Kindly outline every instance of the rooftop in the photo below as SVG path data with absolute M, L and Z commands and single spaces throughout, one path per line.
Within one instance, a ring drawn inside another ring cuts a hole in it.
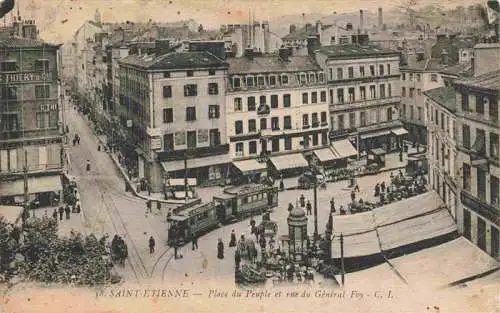
M 456 92 L 453 86 L 448 86 L 446 87 L 441 87 L 425 91 L 424 94 L 432 100 L 447 109 L 451 112 L 456 112 Z
M 461 63 L 456 65 L 450 66 L 442 70 L 441 73 L 456 76 L 467 77 L 472 76 L 473 72 L 472 71 L 472 66 L 471 62 L 464 62 L 466 63 Z
M 455 66 L 457 64 L 454 62 L 450 65 L 442 64 L 440 58 L 426 58 L 422 60 L 417 60 L 417 55 L 409 55 L 407 58 L 407 65 L 403 65 L 399 68 L 404 71 L 405 70 L 425 71 L 434 72 L 441 72 Z
M 228 59 L 229 67 L 229 74 L 253 73 L 276 72 L 288 72 L 311 71 L 322 70 L 313 58 L 308 56 L 290 56 L 287 61 L 282 60 L 278 55 L 269 55 L 267 56 L 255 56 L 251 59 L 244 57 L 234 58 Z
M 395 50 L 385 49 L 378 46 L 372 45 L 364 45 L 350 44 L 348 45 L 336 45 L 324 46 L 319 49 L 319 52 L 324 54 L 328 57 L 333 58 L 358 58 L 370 56 L 399 56 L 399 52 Z
M 200 52 L 174 52 L 165 54 L 160 56 L 152 55 L 129 55 L 118 62 L 120 63 L 151 70 L 158 69 L 184 69 L 207 68 L 220 67 L 227 66 L 227 63 L 208 52 L 204 51 Z
M 500 90 L 500 70 L 497 70 L 474 77 L 469 78 L 456 81 L 456 84 L 469 86 L 483 89 L 487 89 L 492 90 L 498 93 L 498 90 Z
M 15 48 L 22 47 L 26 48 L 31 47 L 47 47 L 56 48 L 60 46 L 61 45 L 56 44 L 48 43 L 38 39 L 33 39 L 14 36 L 9 36 L 3 37 L 4 36 L 0 37 L 0 47 L 7 48 Z
M 312 26 L 308 29 L 305 25 L 304 27 L 296 29 L 295 31 L 286 35 L 281 39 L 286 40 L 304 40 L 311 36 L 315 36 L 318 35 L 315 26 Z

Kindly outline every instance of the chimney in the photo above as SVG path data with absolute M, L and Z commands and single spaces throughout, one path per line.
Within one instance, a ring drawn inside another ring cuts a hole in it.
M 381 7 L 379 7 L 378 10 L 378 28 L 381 29 L 383 25 L 383 11 Z
M 360 10 L 360 16 L 359 27 L 360 31 L 364 29 L 364 19 L 363 10 Z
M 448 53 L 444 48 L 441 53 L 441 64 L 446 65 L 448 65 L 449 59 L 449 57 Z
M 247 48 L 246 48 L 244 53 L 245 57 L 247 57 L 248 60 L 253 60 L 254 54 L 253 48 L 249 47 Z
M 279 58 L 283 61 L 288 61 L 289 56 L 290 54 L 290 50 L 287 48 L 281 47 L 279 50 Z
M 293 24 L 292 23 L 289 27 L 289 33 L 295 33 L 296 29 L 296 26 Z

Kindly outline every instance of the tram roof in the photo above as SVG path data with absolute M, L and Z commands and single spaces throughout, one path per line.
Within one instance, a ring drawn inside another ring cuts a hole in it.
M 237 195 L 248 194 L 267 190 L 272 189 L 278 187 L 272 187 L 262 184 L 245 184 L 247 185 L 243 185 L 229 188 L 224 190 L 224 193 Z

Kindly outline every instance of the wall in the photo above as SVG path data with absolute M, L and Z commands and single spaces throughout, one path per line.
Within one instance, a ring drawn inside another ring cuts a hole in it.
M 474 76 L 482 75 L 483 74 L 500 69 L 500 43 L 494 43 L 490 44 L 479 44 L 474 47 Z

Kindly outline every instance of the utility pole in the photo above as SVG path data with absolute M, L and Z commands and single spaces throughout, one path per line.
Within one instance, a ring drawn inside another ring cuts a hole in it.
M 341 280 L 342 286 L 344 286 L 345 280 L 344 262 L 344 242 L 343 235 L 341 232 L 340 236 L 340 240 L 341 258 Z
M 318 216 L 317 193 L 317 177 L 314 177 L 314 194 L 313 192 L 314 198 L 314 242 L 316 242 L 317 241 L 319 236 L 318 233 Z
M 27 173 L 28 175 L 27 156 L 27 152 L 25 149 L 24 154 L 24 164 L 23 169 L 24 189 L 24 204 L 25 210 L 28 210 L 29 206 L 28 191 L 29 187 L 28 186 L 28 178 Z
M 184 168 L 185 176 L 184 180 L 185 194 L 185 201 L 187 204 L 188 200 L 188 175 L 187 160 L 188 156 L 187 153 L 187 149 L 184 155 Z

